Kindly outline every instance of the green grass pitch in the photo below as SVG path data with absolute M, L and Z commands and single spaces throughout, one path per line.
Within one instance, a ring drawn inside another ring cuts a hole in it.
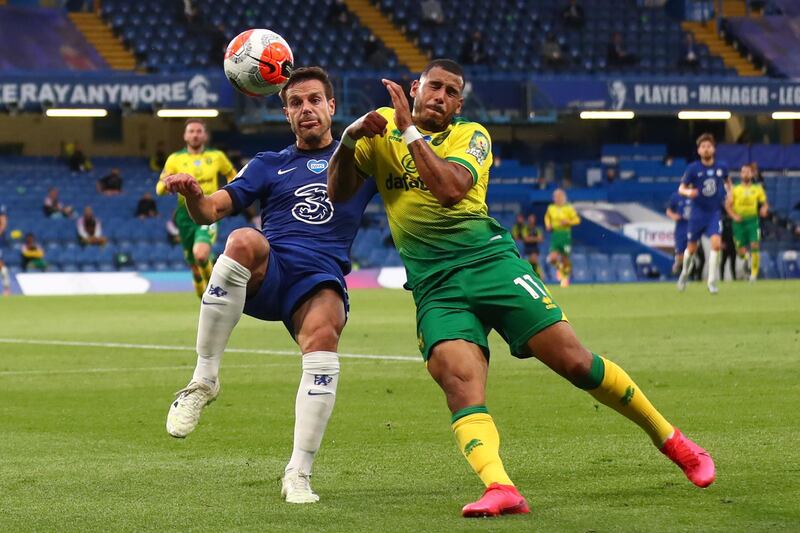
M 583 286 L 552 290 L 586 345 L 623 365 L 664 415 L 711 452 L 718 466 L 718 481 L 708 490 L 695 489 L 635 426 L 552 374 L 538 362 L 514 360 L 495 335 L 487 403 L 500 429 L 504 464 L 533 509 L 530 515 L 476 520 L 461 519 L 460 507 L 481 495 L 482 486 L 455 447 L 444 399 L 417 356 L 412 298 L 404 291 L 370 290 L 352 292 L 352 314 L 341 344 L 341 353 L 410 356 L 409 360 L 344 359 L 336 409 L 315 465 L 314 488 L 322 496 L 319 505 L 293 506 L 280 501 L 278 479 L 291 451 L 294 399 L 301 366 L 293 344 L 281 325 L 244 318 L 233 335 L 222 366 L 220 399 L 206 410 L 197 431 L 184 440 L 170 439 L 163 425 L 172 396 L 191 376 L 198 301 L 190 294 L 96 297 L 13 297 L 0 300 L 0 531 L 591 531 L 800 531 L 800 282 L 760 282 L 754 285 L 725 283 L 713 298 L 698 283 L 679 295 L 672 284 Z M 277 353 L 246 353 L 246 349 L 271 350 Z

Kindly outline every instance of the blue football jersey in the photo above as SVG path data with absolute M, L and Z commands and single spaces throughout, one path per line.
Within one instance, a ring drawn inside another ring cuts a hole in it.
M 678 222 L 688 221 L 691 210 L 691 206 L 692 200 L 679 194 L 678 192 L 673 192 L 670 198 L 668 206 L 670 210 L 680 215 L 681 218 Z
M 694 186 L 698 191 L 698 196 L 693 200 L 692 205 L 693 212 L 698 210 L 709 212 L 721 210 L 726 194 L 725 184 L 728 177 L 727 165 L 717 162 L 710 166 L 706 166 L 700 161 L 696 161 L 689 164 L 682 179 L 683 184 Z
M 377 191 L 373 180 L 367 180 L 352 199 L 346 202 L 333 205 L 327 196 L 327 172 L 328 162 L 338 143 L 334 142 L 327 147 L 319 150 L 310 151 L 300 150 L 294 144 L 279 152 L 262 152 L 255 156 L 224 189 L 230 194 L 236 210 L 239 211 L 260 200 L 262 231 L 273 248 L 300 253 L 306 256 L 310 254 L 320 254 L 335 261 L 346 275 L 350 270 L 349 253 L 365 208 Z

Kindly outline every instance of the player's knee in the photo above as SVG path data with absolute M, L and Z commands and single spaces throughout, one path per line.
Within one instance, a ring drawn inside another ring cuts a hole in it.
M 206 245 L 204 246 L 197 246 L 192 250 L 195 260 L 198 264 L 203 265 L 209 260 L 210 252 L 210 247 Z
M 587 350 L 583 349 L 572 357 L 569 358 L 566 368 L 566 375 L 567 379 L 574 383 L 579 381 L 586 377 L 591 372 L 592 364 L 592 356 Z
M 330 320 L 329 322 L 321 323 L 309 328 L 304 328 L 302 335 L 298 335 L 298 342 L 302 352 L 325 350 L 326 351 L 337 351 L 342 327 Z
M 253 271 L 257 264 L 264 261 L 268 255 L 269 251 L 269 246 L 265 237 L 259 232 L 251 228 L 240 228 L 231 233 L 227 240 L 224 254 L 234 260 Z

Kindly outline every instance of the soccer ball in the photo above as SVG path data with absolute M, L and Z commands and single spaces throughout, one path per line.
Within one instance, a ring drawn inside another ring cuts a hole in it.
M 268 96 L 279 92 L 288 80 L 293 68 L 293 54 L 288 44 L 281 36 L 274 32 L 266 29 L 251 29 L 241 33 L 230 42 L 226 50 L 223 64 L 225 75 L 234 87 L 241 92 L 249 96 Z

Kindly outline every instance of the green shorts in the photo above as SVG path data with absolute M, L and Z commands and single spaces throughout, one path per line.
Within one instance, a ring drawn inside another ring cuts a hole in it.
M 481 347 L 488 356 L 489 352 L 487 336 L 492 329 L 496 330 L 508 344 L 513 355 L 522 358 L 531 357 L 526 348 L 527 341 L 534 335 L 548 326 L 567 319 L 561 309 L 553 300 L 549 291 L 533 270 L 529 262 L 509 253 L 455 269 L 445 277 L 432 284 L 423 283 L 414 289 L 414 296 L 417 309 L 417 325 L 419 348 L 424 359 L 428 360 L 432 348 L 441 341 L 459 339 L 471 342 Z
M 748 248 L 751 244 L 760 242 L 761 238 L 759 220 L 757 216 L 752 218 L 744 219 L 740 222 L 733 222 L 732 228 L 733 230 L 734 240 L 737 248 Z
M 571 235 L 571 230 L 555 230 L 551 232 L 550 245 L 550 252 L 557 252 L 564 255 L 569 255 L 571 252 L 571 246 L 572 242 Z
M 188 211 L 184 206 L 179 206 L 176 210 L 174 216 L 174 221 L 179 231 L 180 240 L 184 253 L 184 258 L 189 265 L 195 265 L 195 260 L 193 250 L 194 245 L 198 243 L 207 243 L 211 248 L 216 241 L 217 233 L 217 229 L 216 224 L 206 225 L 199 225 L 194 222 L 189 215 Z

